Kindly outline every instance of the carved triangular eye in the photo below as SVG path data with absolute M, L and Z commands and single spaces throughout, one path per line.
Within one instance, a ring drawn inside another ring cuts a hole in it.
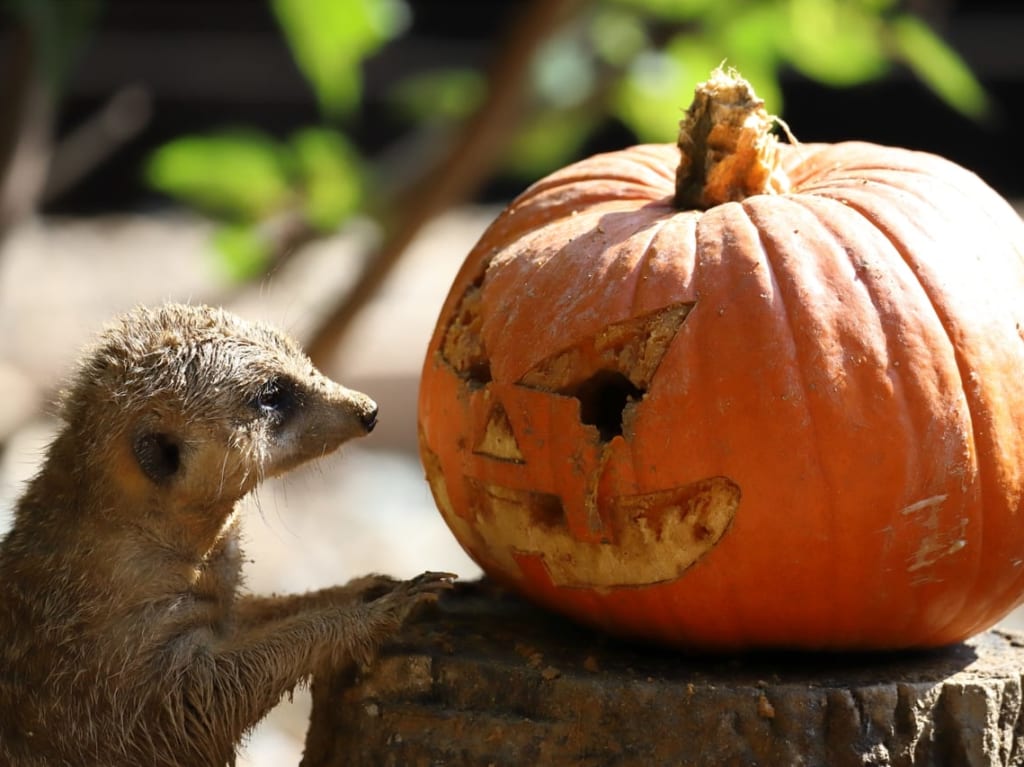
M 603 442 L 624 434 L 627 406 L 642 400 L 665 354 L 695 303 L 677 303 L 637 317 L 609 325 L 596 336 L 588 338 L 543 360 L 522 376 L 518 383 L 527 387 L 574 397 L 580 401 L 580 422 L 596 427 Z
M 617 373 L 628 381 L 637 390 L 646 390 L 665 354 L 695 304 L 691 302 L 673 304 L 646 314 L 608 325 L 596 336 L 584 339 L 572 346 L 539 362 L 517 382 L 521 385 L 546 391 L 572 392 L 585 381 L 602 372 Z
M 179 443 L 169 434 L 148 432 L 137 437 L 133 444 L 133 452 L 142 471 L 153 482 L 159 484 L 164 483 L 179 472 L 181 464 L 181 452 Z
M 506 412 L 500 404 L 496 404 L 491 411 L 483 431 L 474 446 L 474 452 L 497 459 L 518 463 L 524 463 L 524 458 Z

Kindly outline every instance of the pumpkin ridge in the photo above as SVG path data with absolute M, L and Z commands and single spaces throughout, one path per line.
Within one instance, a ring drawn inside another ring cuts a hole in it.
M 638 304 L 640 292 L 645 279 L 644 275 L 651 259 L 657 252 L 654 248 L 655 241 L 672 219 L 666 216 L 650 227 L 650 234 L 631 271 L 631 275 L 633 279 L 632 294 L 629 304 L 630 309 L 629 316 L 637 316 L 638 312 L 644 311 Z
M 798 195 L 806 195 L 818 197 L 829 197 L 841 202 L 845 200 L 841 195 L 844 190 L 884 190 L 914 197 L 921 202 L 927 204 L 928 200 L 924 196 L 909 188 L 900 184 L 900 178 L 893 178 L 896 172 L 889 168 L 888 178 L 862 177 L 855 178 L 849 177 L 825 177 L 815 182 L 800 186 L 793 191 Z M 923 179 L 928 179 L 930 183 L 936 183 L 935 177 L 925 173 L 915 174 Z M 900 176 L 910 176 L 914 174 L 899 172 Z M 951 183 L 948 188 L 956 188 Z M 794 196 L 790 193 L 784 196 Z
M 790 193 L 811 193 L 820 185 L 837 187 L 841 185 L 862 187 L 867 183 L 880 183 L 900 189 L 899 178 L 923 178 L 930 184 L 940 183 L 954 189 L 960 189 L 966 180 L 975 184 L 985 184 L 977 175 L 929 152 L 883 146 L 869 142 L 845 141 L 834 144 L 819 144 L 779 145 L 783 166 L 791 182 Z M 864 152 L 882 155 L 886 161 L 863 161 L 859 156 Z M 864 175 L 875 173 L 881 176 L 871 178 Z
M 955 333 L 951 328 L 950 317 L 937 306 L 927 280 L 923 279 L 904 243 L 891 230 L 885 222 L 875 218 L 871 213 L 855 201 L 843 199 L 842 203 L 860 215 L 889 242 L 915 278 L 942 328 L 954 358 L 959 378 L 959 387 L 962 395 L 974 448 L 971 460 L 978 495 L 975 499 L 965 498 L 963 503 L 987 508 L 987 473 L 978 458 L 980 450 L 979 445 L 984 445 L 986 450 L 990 449 L 979 426 L 978 408 L 984 406 L 970 390 L 970 367 L 964 359 L 962 352 L 955 340 Z M 972 553 L 972 574 L 968 579 L 971 585 L 963 589 L 962 595 L 955 609 L 948 609 L 949 619 L 933 628 L 932 633 L 925 635 L 925 642 L 944 635 L 949 627 L 962 619 L 960 615 L 965 604 L 969 604 L 971 593 L 976 588 L 982 567 L 985 541 L 982 514 L 971 515 L 972 531 L 975 540 Z M 908 193 L 906 189 L 897 189 L 902 193 Z M 928 202 L 917 195 L 922 202 Z
M 652 199 L 647 195 L 637 193 L 635 197 L 623 195 L 624 189 L 633 187 L 645 190 L 659 190 L 659 196 L 667 196 L 671 194 L 674 177 L 662 171 L 653 162 L 657 158 L 636 152 L 650 162 L 641 162 L 631 156 L 629 169 L 648 173 L 665 182 L 665 189 L 661 190 L 647 179 L 641 177 L 641 172 L 628 172 L 617 169 L 602 172 L 600 179 L 603 184 L 612 183 L 616 185 L 615 200 Z M 594 170 L 589 166 L 598 164 L 598 161 L 615 153 L 608 152 L 580 161 L 552 175 L 534 182 L 521 194 L 519 198 L 532 198 L 565 187 L 572 188 L 574 199 L 580 187 L 595 181 Z M 644 147 L 656 147 L 659 145 L 644 145 Z M 515 207 L 516 201 L 511 205 Z
M 756 233 L 773 292 L 772 301 L 777 303 L 786 319 L 785 326 L 788 336 L 788 353 L 794 362 L 791 366 L 795 374 L 792 379 L 798 384 L 800 408 L 810 426 L 805 431 L 809 432 L 815 458 L 814 465 L 815 473 L 824 490 L 824 496 L 831 499 L 836 497 L 836 480 L 825 467 L 831 466 L 825 452 L 819 424 L 820 415 L 815 412 L 814 401 L 810 394 L 805 368 L 814 361 L 807 360 L 795 330 L 794 317 L 791 298 L 801 301 L 798 296 L 788 296 L 790 290 L 798 285 L 784 286 L 779 277 L 780 268 L 777 262 L 781 253 L 752 215 L 753 201 L 743 200 L 738 206 L 746 220 Z M 835 503 L 828 503 L 828 509 L 819 510 L 828 517 L 827 527 L 831 532 L 831 540 L 838 540 L 842 525 L 836 514 Z M 840 600 L 833 599 L 828 601 L 832 611 L 826 622 L 833 625 L 844 622 L 836 612 L 840 605 Z M 837 560 L 834 556 L 830 561 L 830 575 L 828 583 L 837 582 Z M 777 204 L 784 204 L 781 197 L 772 201 Z
M 637 156 L 632 160 L 637 165 L 643 167 L 663 179 L 670 189 L 674 186 L 676 179 L 674 169 L 669 168 L 664 165 L 662 155 L 663 144 L 649 144 L 633 146 L 633 153 Z
M 859 181 L 862 172 L 876 172 L 926 177 L 930 183 L 941 182 L 960 189 L 967 178 L 974 184 L 985 184 L 976 174 L 941 157 L 926 151 L 886 146 L 865 141 L 849 140 L 831 144 L 815 143 L 779 145 L 783 165 L 797 190 L 808 172 L 812 177 L 849 179 Z
M 888 297 L 889 305 L 878 281 L 870 276 L 872 270 L 861 270 L 854 259 L 856 254 L 866 252 L 847 244 L 843 226 L 838 221 L 836 214 L 846 212 L 865 221 L 863 214 L 850 208 L 832 197 L 801 194 L 786 196 L 789 200 L 803 208 L 816 222 L 822 234 L 828 236 L 832 251 L 838 256 L 842 255 L 870 308 L 869 317 L 887 317 L 907 297 L 903 287 Z M 899 417 L 898 424 L 888 420 L 886 424 L 899 429 L 900 441 L 914 445 L 914 436 L 919 433 L 920 425 L 909 414 L 916 411 L 921 403 L 908 397 L 908 386 L 902 375 L 895 374 L 887 377 L 891 384 L 892 395 L 898 404 L 890 410 Z M 898 372 L 912 367 L 914 363 L 913 355 L 898 345 L 886 327 L 886 322 L 879 322 L 877 330 L 884 340 L 884 351 L 887 368 L 895 366 Z M 862 585 L 871 593 L 886 594 L 885 568 L 890 556 L 888 538 L 879 549 L 878 558 L 877 583 Z M 907 488 L 922 469 L 916 450 L 904 465 L 902 482 Z M 905 267 L 907 276 L 916 287 L 920 285 L 910 268 L 894 248 L 894 253 Z M 920 620 L 919 616 L 906 609 L 901 617 L 904 625 Z M 818 207 L 837 208 L 831 215 Z M 901 567 L 906 564 L 893 559 L 893 566 Z M 883 235 L 883 241 L 891 248 L 892 242 Z M 936 313 L 935 322 L 944 331 Z M 895 508 L 889 511 L 894 515 L 898 513 Z M 892 622 L 893 627 L 902 626 L 896 622 Z
M 590 207 L 587 195 L 580 192 L 580 188 L 585 188 L 588 182 L 592 183 L 594 179 L 583 174 L 566 178 L 564 182 L 548 184 L 536 189 L 530 187 L 523 195 L 529 194 L 529 199 L 523 201 L 523 207 L 537 203 L 539 195 L 551 194 L 565 187 L 572 187 L 572 202 L 575 210 Z M 616 203 L 635 201 L 656 201 L 668 195 L 653 196 L 647 192 L 656 188 L 646 184 L 642 180 L 624 175 L 620 177 L 610 177 L 607 181 L 617 182 L 614 201 Z M 610 202 L 606 189 L 602 188 L 592 195 L 594 199 L 604 203 Z M 521 214 L 521 207 L 513 207 L 512 215 Z M 540 225 L 546 225 L 547 221 Z

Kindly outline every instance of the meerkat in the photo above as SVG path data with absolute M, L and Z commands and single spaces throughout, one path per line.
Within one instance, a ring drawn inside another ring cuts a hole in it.
M 289 691 L 322 668 L 369 662 L 381 643 L 399 629 L 414 608 L 450 586 L 453 574 L 428 572 L 408 582 L 375 575 L 304 595 L 263 597 L 241 593 L 238 501 L 263 480 L 333 451 L 344 441 L 367 434 L 376 422 L 377 407 L 369 397 L 336 384 L 318 372 L 293 340 L 266 325 L 248 323 L 222 310 L 185 304 L 133 310 L 105 331 L 82 360 L 60 402 L 61 426 L 40 470 L 16 506 L 12 527 L 0 545 L 0 764 L 12 767 L 231 765 L 241 738 Z

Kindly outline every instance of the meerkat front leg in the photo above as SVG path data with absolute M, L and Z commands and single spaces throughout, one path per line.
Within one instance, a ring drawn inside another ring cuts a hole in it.
M 386 639 L 398 631 L 417 605 L 435 600 L 440 591 L 451 588 L 452 574 L 427 572 L 411 580 L 399 583 L 393 590 L 372 601 L 311 609 L 247 628 L 216 644 L 196 648 L 184 666 L 179 704 L 184 716 L 194 719 L 192 727 L 211 729 L 236 741 L 280 701 L 281 697 L 320 668 L 341 668 L 353 663 L 368 664 Z
M 397 588 L 403 581 L 386 575 L 372 574 L 356 578 L 343 585 L 329 587 L 296 595 L 244 595 L 236 600 L 234 608 L 234 622 L 239 627 L 257 625 L 264 622 L 279 620 L 286 617 L 334 605 L 339 606 L 375 599 Z

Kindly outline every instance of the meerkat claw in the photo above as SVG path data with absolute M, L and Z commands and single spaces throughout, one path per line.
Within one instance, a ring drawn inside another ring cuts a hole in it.
M 407 582 L 412 592 L 448 590 L 453 588 L 454 582 L 458 577 L 456 574 L 445 572 L 439 572 L 427 571 L 415 577 Z

